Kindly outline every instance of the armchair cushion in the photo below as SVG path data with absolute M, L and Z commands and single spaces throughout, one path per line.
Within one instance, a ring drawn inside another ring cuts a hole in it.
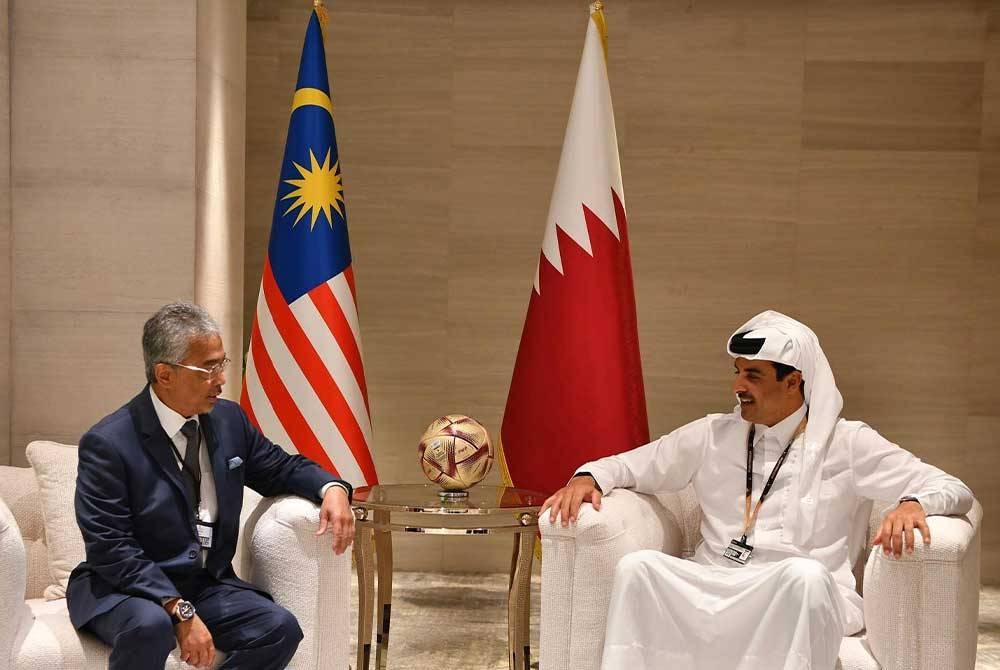
M 49 600 L 64 598 L 70 574 L 75 567 L 85 559 L 85 545 L 75 518 L 74 502 L 75 484 L 78 460 L 77 447 L 46 441 L 33 441 L 27 446 L 26 455 L 33 468 L 40 493 L 45 524 L 45 539 L 48 550 L 48 565 L 52 582 L 44 591 L 44 597 Z

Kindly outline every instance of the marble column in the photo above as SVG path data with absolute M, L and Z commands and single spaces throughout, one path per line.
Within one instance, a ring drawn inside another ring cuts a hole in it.
M 196 142 L 195 301 L 204 306 L 216 317 L 222 327 L 224 344 L 232 362 L 223 396 L 237 400 L 241 389 L 243 347 L 243 284 L 246 62 L 246 0 L 215 0 L 197 4 L 197 57 Z

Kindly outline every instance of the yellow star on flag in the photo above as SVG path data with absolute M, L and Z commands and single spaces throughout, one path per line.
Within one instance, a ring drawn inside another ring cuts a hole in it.
M 330 166 L 331 153 L 329 148 L 322 165 L 319 164 L 311 148 L 309 154 L 312 168 L 306 169 L 294 161 L 292 162 L 303 179 L 289 179 L 283 181 L 297 188 L 283 197 L 282 200 L 297 198 L 284 213 L 286 215 L 297 207 L 301 207 L 294 222 L 293 227 L 305 216 L 306 212 L 311 212 L 310 231 L 314 229 L 321 210 L 326 216 L 328 224 L 332 230 L 331 208 L 335 209 L 342 219 L 344 215 L 342 204 L 344 200 L 339 161 Z

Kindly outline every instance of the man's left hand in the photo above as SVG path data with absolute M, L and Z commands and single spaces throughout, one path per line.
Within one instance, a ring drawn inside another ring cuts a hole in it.
M 892 555 L 899 559 L 905 547 L 906 553 L 912 553 L 914 546 L 914 528 L 919 529 L 925 546 L 929 545 L 931 541 L 930 531 L 926 523 L 926 516 L 922 507 L 919 502 L 907 501 L 899 504 L 897 508 L 885 516 L 872 542 L 873 546 L 881 545 L 883 551 L 886 556 Z
M 320 511 L 319 526 L 316 536 L 323 535 L 328 529 L 332 530 L 333 538 L 333 550 L 336 555 L 343 554 L 353 541 L 354 535 L 355 518 L 348 499 L 347 492 L 341 486 L 330 486 L 324 496 Z

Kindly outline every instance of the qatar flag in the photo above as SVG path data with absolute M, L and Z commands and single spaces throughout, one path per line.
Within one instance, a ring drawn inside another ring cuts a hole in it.
M 515 486 L 550 493 L 563 485 L 583 462 L 625 451 L 648 441 L 649 434 L 637 333 L 636 314 L 624 195 L 607 69 L 605 20 L 601 2 L 591 4 L 585 43 L 537 269 L 501 428 L 500 461 L 505 479 Z

